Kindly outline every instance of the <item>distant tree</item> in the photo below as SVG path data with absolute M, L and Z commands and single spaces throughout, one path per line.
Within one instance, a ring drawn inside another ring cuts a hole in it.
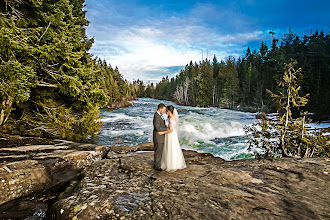
M 225 107 L 230 108 L 234 108 L 235 104 L 236 104 L 238 91 L 239 87 L 238 74 L 235 64 L 235 59 L 231 57 L 229 57 L 226 61 L 226 65 L 221 67 L 219 74 L 221 76 L 219 76 L 222 82 L 221 91 L 221 104 Z
M 207 106 L 211 105 L 212 95 L 213 68 L 208 60 L 201 62 L 197 71 L 197 75 L 195 78 L 194 76 L 195 88 L 196 104 L 202 106 Z
M 184 89 L 182 85 L 178 86 L 177 86 L 175 91 L 173 95 L 173 97 L 177 104 L 179 104 L 183 105 L 184 103 Z
M 214 106 L 219 104 L 219 91 L 218 82 L 219 80 L 218 75 L 219 77 L 220 63 L 218 61 L 216 56 L 214 55 L 212 66 L 213 66 L 213 88 L 212 105 Z
M 145 91 L 145 97 L 152 98 L 153 97 L 154 87 L 153 83 L 149 84 L 148 84 Z
M 183 93 L 184 101 L 184 105 L 189 105 L 189 93 L 188 93 L 189 91 L 190 79 L 187 77 L 184 82 L 183 85 Z
M 177 86 L 175 91 L 173 95 L 174 101 L 178 104 L 185 105 L 189 105 L 189 95 L 188 93 L 189 89 L 190 79 L 187 77 L 184 82 L 181 83 L 181 85 Z

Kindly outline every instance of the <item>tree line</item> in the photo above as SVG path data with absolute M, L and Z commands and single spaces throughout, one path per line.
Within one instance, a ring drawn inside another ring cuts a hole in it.
M 248 48 L 244 57 L 237 60 L 233 57 L 229 57 L 225 60 L 218 61 L 215 55 L 212 61 L 207 59 L 202 61 L 193 63 L 192 61 L 173 78 L 164 77 L 159 83 L 145 85 L 142 81 L 138 80 L 134 82 L 138 97 L 149 97 L 160 99 L 172 100 L 179 104 L 195 106 L 218 106 L 226 108 L 237 109 L 248 111 L 275 111 L 276 107 L 266 90 L 277 91 L 281 90 L 277 83 L 283 75 L 285 63 L 293 59 L 297 61 L 298 66 L 302 68 L 302 75 L 297 79 L 301 86 L 301 94 L 310 94 L 309 102 L 304 108 L 314 114 L 313 117 L 319 120 L 325 120 L 329 119 L 330 113 L 329 107 L 330 93 L 328 86 L 330 83 L 330 35 L 326 34 L 322 31 L 317 31 L 309 36 L 300 37 L 295 34 L 289 29 L 288 33 L 283 36 L 280 40 L 274 37 L 275 32 L 271 32 L 273 37 L 269 48 L 266 43 L 262 42 L 260 48 L 252 51 Z
M 100 130 L 102 125 L 99 120 L 99 108 L 115 103 L 136 98 L 133 85 L 124 80 L 118 69 L 114 69 L 104 61 L 94 57 L 88 52 L 93 43 L 93 39 L 89 39 L 86 35 L 86 27 L 89 23 L 86 18 L 84 8 L 84 0 L 50 0 L 38 1 L 30 0 L 26 1 L 6 0 L 0 2 L 0 131 L 24 135 L 55 137 L 81 141 L 96 135 Z

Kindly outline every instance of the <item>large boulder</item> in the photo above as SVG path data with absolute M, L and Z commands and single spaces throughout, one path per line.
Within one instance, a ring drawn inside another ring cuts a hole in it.
M 1 134 L 0 139 L 0 205 L 21 197 L 36 194 L 45 190 L 67 183 L 76 178 L 82 169 L 92 164 L 93 162 L 98 161 L 105 157 L 108 151 L 108 147 L 82 143 L 78 143 L 62 140 L 53 140 L 37 138 L 13 136 Z M 37 145 L 33 145 L 33 139 Z
M 1 178 L 0 183 L 0 205 L 4 203 L 22 196 L 31 194 L 37 192 L 39 192 L 51 183 L 52 180 L 46 167 L 45 167 L 37 161 L 33 160 L 26 160 L 22 161 L 18 161 L 10 163 L 3 165 L 0 169 L 0 174 Z

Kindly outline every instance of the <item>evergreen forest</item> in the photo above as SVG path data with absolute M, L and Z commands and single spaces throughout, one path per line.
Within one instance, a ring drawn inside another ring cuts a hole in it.
M 268 89 L 275 92 L 281 90 L 277 83 L 283 75 L 285 64 L 293 60 L 297 61 L 295 66 L 302 69 L 302 73 L 297 80 L 301 87 L 300 91 L 301 95 L 310 95 L 308 104 L 302 108 L 312 113 L 315 120 L 328 120 L 330 117 L 330 107 L 329 109 L 330 92 L 329 88 L 330 82 L 330 35 L 326 34 L 322 31 L 317 31 L 309 36 L 299 37 L 290 30 L 280 40 L 276 38 L 275 32 L 270 32 L 272 35 L 272 41 L 270 47 L 263 41 L 258 50 L 252 51 L 248 48 L 244 57 L 237 60 L 233 57 L 229 57 L 225 60 L 219 61 L 216 56 L 211 60 L 208 59 L 193 63 L 192 61 L 173 78 L 165 77 L 157 84 L 144 84 L 140 79 L 134 82 L 137 96 L 142 97 L 152 97 L 157 99 L 172 100 L 181 105 L 202 106 L 218 106 L 226 108 L 255 112 L 254 111 L 276 112 L 277 107 L 274 103 L 270 95 L 265 91 Z
M 89 39 L 86 34 L 86 27 L 89 23 L 84 10 L 84 0 L 45 0 L 41 1 L 33 0 L 26 1 L 10 0 L 0 1 L 0 131 L 23 135 L 55 137 L 79 141 L 83 141 L 96 135 L 100 130 L 102 125 L 99 120 L 99 109 L 112 103 L 130 100 L 135 98 L 133 85 L 124 80 L 118 69 L 97 58 L 93 58 L 88 52 L 93 43 L 93 39 Z

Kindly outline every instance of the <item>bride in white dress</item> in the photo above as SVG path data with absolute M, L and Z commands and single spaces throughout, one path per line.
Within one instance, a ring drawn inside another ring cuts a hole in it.
M 165 138 L 163 152 L 161 162 L 161 168 L 162 170 L 171 171 L 179 169 L 183 169 L 186 168 L 186 165 L 184 157 L 179 143 L 178 136 L 177 132 L 178 130 L 179 119 L 177 111 L 172 105 L 171 105 L 167 107 L 166 113 L 168 116 L 168 124 L 169 130 L 162 132 L 158 132 L 159 135 L 165 134 Z

